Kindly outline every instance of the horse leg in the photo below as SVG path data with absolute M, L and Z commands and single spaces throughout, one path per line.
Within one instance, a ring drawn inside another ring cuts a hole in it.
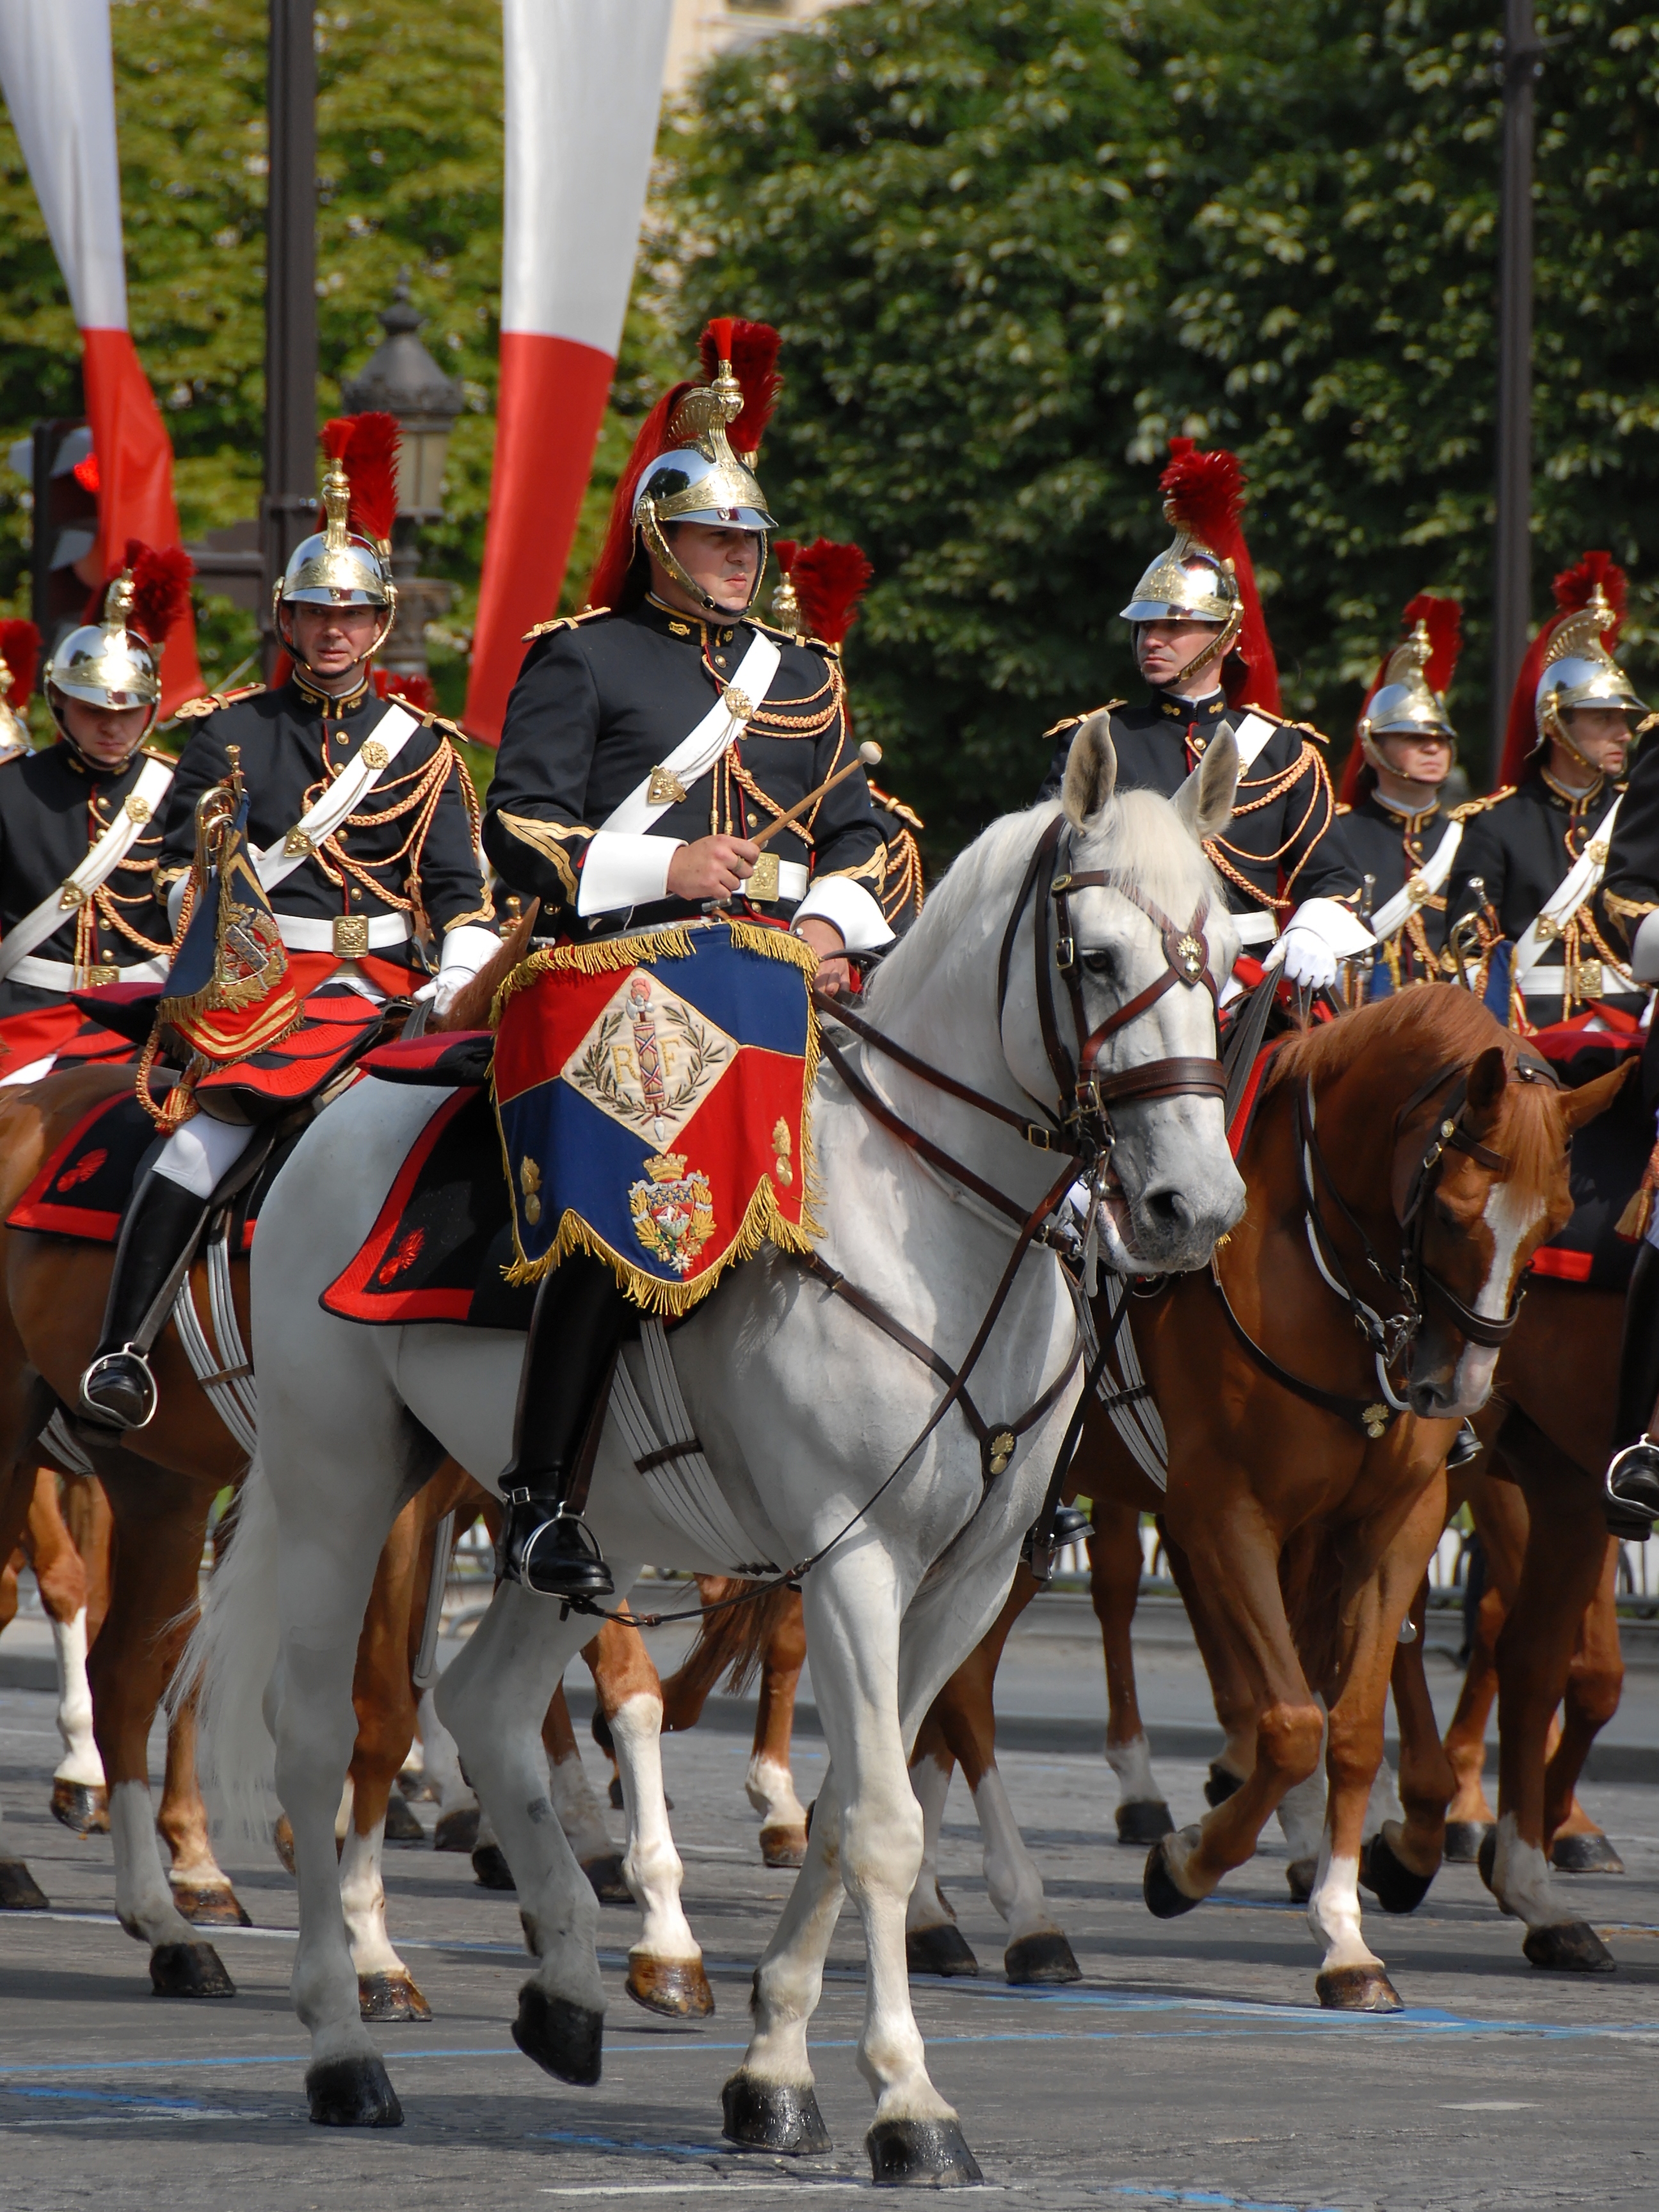
M 9 1472 L 0 1466 L 0 1630 L 14 1618 L 16 1611 L 16 1577 L 13 1560 L 23 1537 L 33 1493 L 34 1470 L 32 1465 L 13 1464 Z M 17 1843 L 9 1837 L 0 1812 L 0 1911 L 47 1910 L 49 1901 L 29 1871 Z
M 52 1625 L 59 1686 L 56 1720 L 64 1752 L 54 1771 L 51 1808 L 53 1816 L 78 1836 L 108 1832 L 107 1795 L 94 1732 L 92 1698 L 87 1675 L 88 1582 L 86 1567 L 59 1507 L 57 1475 L 49 1467 L 36 1469 L 25 1540 L 44 1609 Z
M 763 1654 L 750 1760 L 744 1784 L 750 1804 L 763 1817 L 759 1841 L 763 1863 L 772 1868 L 796 1868 L 803 1863 L 806 1846 L 806 1815 L 795 1791 L 789 1759 L 798 1683 L 806 1656 L 805 1616 L 799 1593 L 789 1593 L 793 1601 L 775 1626 Z
M 551 1797 L 559 1821 L 601 1904 L 632 1905 L 623 1871 L 622 1856 L 612 1844 L 600 1801 L 587 1782 L 562 1683 L 550 1703 L 541 1733 L 548 1759 Z
M 1321 1755 L 1313 1772 L 1285 1792 L 1277 1808 L 1277 1817 L 1289 1850 L 1285 1877 L 1292 1902 L 1306 1905 L 1311 1898 L 1317 1876 L 1326 1819 L 1328 1790 L 1323 1766 L 1324 1745 L 1322 1738 Z M 1326 1715 L 1323 1698 L 1317 1698 L 1322 1717 Z
M 1221 1805 L 1252 1772 L 1256 1748 L 1256 1706 L 1249 1681 L 1206 1609 L 1203 1592 L 1185 1553 L 1160 1519 L 1165 1556 L 1188 1614 L 1224 1738 L 1223 1751 L 1211 1762 L 1204 1789 L 1206 1802 L 1212 1808 Z
M 1104 1755 L 1120 1785 L 1115 1820 L 1120 1844 L 1152 1844 L 1174 1828 L 1172 1816 L 1152 1774 L 1149 1747 L 1138 1705 L 1131 1632 L 1143 1566 L 1139 1508 L 1109 1496 L 1091 1501 L 1092 1534 L 1088 1542 L 1091 1602 L 1102 1638 L 1108 1692 L 1108 1720 Z
M 436 1850 L 470 1854 L 477 1844 L 480 1816 L 477 1798 L 463 1774 L 454 1740 L 437 1713 L 434 1691 L 429 1688 L 422 1692 L 418 1710 L 427 1789 L 438 1808 L 433 1844 Z
M 215 1857 L 210 1838 L 209 1822 L 198 1778 L 196 1709 L 193 1696 L 169 1715 L 164 1784 L 157 1820 L 158 1832 L 168 1847 L 172 1862 L 168 1873 L 174 1904 L 192 1926 L 247 1926 L 252 1924 Z
M 626 1993 L 647 2010 L 673 2017 L 707 2017 L 715 2008 L 699 1947 L 687 1923 L 681 1902 L 683 1866 L 672 1838 L 663 1781 L 660 1744 L 663 1703 L 659 1677 L 638 1630 L 608 1621 L 587 1647 L 598 1697 L 614 1745 L 628 1827 L 622 1874 L 641 1915 L 641 1931 L 630 1950 Z
M 1575 1794 L 1577 1779 L 1595 1736 L 1618 1711 L 1624 1673 L 1616 1610 L 1618 1545 L 1610 1538 L 1596 1591 L 1584 1613 L 1570 1668 L 1559 1739 L 1548 1756 L 1546 1772 L 1545 1820 L 1552 1865 L 1560 1871 L 1623 1873 L 1623 1863 L 1607 1838 L 1580 1805 Z
M 1464 1680 L 1443 1743 L 1455 1778 L 1454 1796 L 1448 1811 L 1445 1856 L 1451 1861 L 1474 1862 L 1496 1818 L 1484 1785 L 1486 1726 L 1498 1690 L 1495 1650 L 1507 1608 L 1497 1584 L 1490 1583 L 1480 1599 Z
M 1370 1840 L 1361 1875 L 1385 1911 L 1412 1911 L 1422 1897 L 1443 1861 L 1449 1808 L 1457 1782 L 1451 1761 L 1440 1741 L 1425 1668 L 1427 1583 L 1419 1589 L 1409 1615 L 1417 1632 L 1410 1642 L 1395 1644 L 1390 1681 L 1401 1735 L 1398 1783 L 1401 1816 L 1376 1824 L 1374 1812 L 1368 1808 L 1366 1826 Z M 1379 1784 L 1387 1777 L 1386 1765 L 1378 1770 Z
M 978 1960 L 956 1924 L 956 1915 L 939 1883 L 938 1859 L 944 1812 L 955 1766 L 936 1701 L 921 1728 L 911 1757 L 908 1778 L 923 1814 L 923 1860 L 906 1911 L 907 1966 L 910 1973 L 931 1973 L 946 1977 L 979 1973 Z

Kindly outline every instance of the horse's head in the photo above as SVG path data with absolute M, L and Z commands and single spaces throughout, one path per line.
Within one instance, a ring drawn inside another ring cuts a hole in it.
M 1395 1164 L 1395 1200 L 1417 1241 L 1422 1323 L 1413 1348 L 1407 1385 L 1412 1410 L 1425 1418 L 1462 1418 L 1484 1406 L 1524 1273 L 1538 1247 L 1565 1227 L 1573 1211 L 1568 1176 L 1571 1136 L 1610 1104 L 1635 1063 L 1632 1060 L 1577 1089 L 1560 1090 L 1513 1063 L 1512 1053 L 1496 1042 L 1480 1052 L 1469 1066 L 1461 1107 L 1442 1096 L 1403 1123 Z
M 1167 1065 L 1216 1061 L 1215 994 L 1230 973 L 1238 945 L 1225 900 L 1201 848 L 1231 818 L 1238 757 L 1230 735 L 1216 740 L 1174 802 L 1146 791 L 1119 793 L 1109 714 L 1101 711 L 1085 720 L 1071 745 L 1061 799 L 1066 830 L 1054 889 L 1061 900 L 1050 935 L 1053 971 L 1045 980 L 1065 1042 L 1105 1100 L 1097 1121 L 1110 1138 L 1102 1227 L 1108 1264 L 1126 1273 L 1167 1273 L 1204 1265 L 1218 1237 L 1243 1214 L 1246 1193 L 1227 1146 L 1221 1099 L 1196 1068 Z M 1133 1071 L 1148 1069 L 1146 1095 L 1136 1097 Z M 1036 1087 L 1036 1065 L 1021 1079 Z

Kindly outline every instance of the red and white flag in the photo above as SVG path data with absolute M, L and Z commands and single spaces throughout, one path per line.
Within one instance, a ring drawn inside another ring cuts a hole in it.
M 99 556 L 106 574 L 118 564 L 131 538 L 160 550 L 179 544 L 170 441 L 129 333 L 108 0 L 5 0 L 0 6 L 0 81 L 82 336 L 86 404 L 98 470 Z M 167 636 L 162 660 L 163 712 L 203 690 L 189 611 Z
M 555 612 L 620 345 L 655 139 L 672 0 L 503 0 L 506 107 L 506 162 L 500 384 L 491 498 L 466 711 L 468 730 L 495 744 L 523 654 L 522 633 Z

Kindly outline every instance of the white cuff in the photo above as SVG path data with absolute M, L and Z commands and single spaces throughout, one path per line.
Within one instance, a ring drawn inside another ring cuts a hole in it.
M 1630 964 L 1632 972 L 1638 981 L 1645 984 L 1659 982 L 1659 910 L 1644 916 L 1632 943 Z
M 848 952 L 872 951 L 894 942 L 894 933 L 877 901 L 864 887 L 844 876 L 830 875 L 816 878 L 792 918 L 792 928 L 809 917 L 823 918 L 840 932 Z
M 600 830 L 590 839 L 581 871 L 577 904 L 578 915 L 584 917 L 659 902 L 667 896 L 667 875 L 672 855 L 685 841 L 646 834 L 621 833 Z
M 501 940 L 495 932 L 478 924 L 461 923 L 449 929 L 442 938 L 439 982 L 458 982 L 471 978 L 500 948 Z

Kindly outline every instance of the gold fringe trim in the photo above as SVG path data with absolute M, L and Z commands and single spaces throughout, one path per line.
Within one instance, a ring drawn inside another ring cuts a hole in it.
M 1615 1235 L 1626 1241 L 1639 1243 L 1644 1237 L 1653 1218 L 1656 1189 L 1659 1189 L 1659 1144 L 1656 1144 L 1650 1154 L 1638 1188 L 1625 1207 L 1615 1226 Z
M 490 1026 L 498 1030 L 503 1008 L 508 999 L 544 973 L 572 973 L 588 976 L 620 971 L 635 965 L 694 956 L 696 946 L 690 925 L 675 923 L 649 932 L 541 949 L 520 963 L 501 984 L 491 1008 Z M 733 948 L 793 965 L 810 979 L 817 973 L 817 957 L 810 946 L 789 932 L 732 917 L 723 923 Z

